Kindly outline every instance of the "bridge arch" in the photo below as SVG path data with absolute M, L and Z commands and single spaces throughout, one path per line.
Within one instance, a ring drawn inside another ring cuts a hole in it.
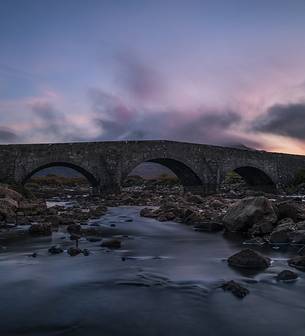
M 91 174 L 88 170 L 84 168 L 79 165 L 73 163 L 62 161 L 53 161 L 55 162 L 51 162 L 37 166 L 37 167 L 32 169 L 27 173 L 25 175 L 22 179 L 21 183 L 24 184 L 35 174 L 40 171 L 47 168 L 54 167 L 65 167 L 70 168 L 78 172 L 86 178 L 93 188 L 93 190 L 97 188 L 99 184 L 98 181 L 93 174 Z
M 180 160 L 175 158 L 161 157 L 152 157 L 154 158 L 149 158 L 141 160 L 138 160 L 131 165 L 129 165 L 124 171 L 122 175 L 122 183 L 128 175 L 138 166 L 143 163 L 156 163 L 166 167 L 172 171 L 177 177 L 181 183 L 185 191 L 201 192 L 203 187 L 203 182 L 197 173 L 187 164 Z
M 237 166 L 226 170 L 223 179 L 224 181 L 225 176 L 231 171 L 232 171 L 236 173 L 243 178 L 246 183 L 251 187 L 258 190 L 266 191 L 266 192 L 270 191 L 275 191 L 276 187 L 276 184 L 271 177 L 272 175 L 267 172 L 263 168 L 252 165 L 240 165 L 242 166 Z

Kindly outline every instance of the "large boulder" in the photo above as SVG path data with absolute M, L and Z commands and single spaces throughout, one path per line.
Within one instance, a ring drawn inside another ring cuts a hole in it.
M 29 231 L 29 233 L 33 235 L 51 235 L 52 233 L 52 228 L 50 224 L 46 223 L 34 223 L 30 226 Z
M 278 281 L 288 282 L 296 280 L 298 278 L 298 274 L 290 270 L 283 270 L 276 277 Z
M 296 226 L 298 230 L 305 230 L 305 221 L 301 221 L 297 223 L 296 222 Z
M 223 222 L 226 229 L 231 232 L 242 231 L 246 231 L 250 230 L 251 233 L 257 235 L 269 233 L 272 231 L 274 226 L 277 221 L 277 215 L 271 202 L 265 197 L 261 196 L 259 197 L 250 197 L 242 199 L 237 202 L 231 207 L 223 218 Z
M 302 204 L 295 201 L 287 200 L 289 201 L 285 201 L 279 202 L 276 205 L 279 219 L 285 218 L 289 217 L 289 218 L 293 219 L 294 222 L 297 222 L 305 220 L 305 206 Z
M 297 230 L 295 231 L 290 233 L 289 236 L 290 242 L 294 244 L 305 244 L 305 230 Z
M 19 193 L 14 190 L 10 189 L 8 186 L 0 185 L 0 198 L 8 198 L 15 201 L 18 204 L 23 198 L 23 196 Z
M 101 247 L 106 247 L 112 249 L 117 249 L 121 248 L 121 240 L 114 238 L 111 238 L 107 239 L 103 239 L 101 245 Z
M 297 256 L 295 257 L 294 257 L 288 260 L 288 262 L 289 266 L 294 267 L 303 271 L 305 271 L 305 256 Z
M 232 280 L 223 284 L 221 287 L 224 291 L 231 291 L 233 295 L 239 298 L 243 298 L 247 295 L 249 294 L 249 290 L 238 283 Z
M 252 269 L 264 269 L 270 266 L 271 262 L 270 258 L 266 257 L 259 253 L 251 249 L 245 249 L 228 258 L 228 264 L 233 267 L 239 268 Z
M 290 231 L 286 229 L 277 229 L 273 231 L 270 236 L 270 243 L 275 244 L 285 244 L 289 243 L 290 239 L 289 238 L 289 233 Z
M 270 236 L 270 242 L 274 244 L 289 243 L 290 239 L 290 233 L 296 230 L 296 226 L 292 219 L 290 218 L 286 218 L 279 221 L 277 226 L 273 231 Z

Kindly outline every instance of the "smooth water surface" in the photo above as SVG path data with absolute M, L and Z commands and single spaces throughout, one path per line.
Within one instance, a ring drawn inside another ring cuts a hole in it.
M 237 336 L 254 335 L 305 336 L 305 286 L 304 275 L 301 271 L 299 280 L 294 283 L 278 283 L 274 278 L 279 271 L 289 268 L 286 263 L 290 253 L 279 250 L 261 250 L 273 259 L 272 265 L 267 271 L 256 274 L 242 274 L 227 266 L 225 259 L 242 248 L 240 241 L 225 239 L 221 233 L 194 232 L 189 226 L 172 222 L 160 222 L 139 216 L 140 207 L 110 208 L 106 215 L 90 224 L 104 226 L 108 236 L 119 235 L 123 240 L 122 248 L 118 250 L 108 250 L 100 247 L 100 242 L 89 242 L 83 238 L 80 242 L 80 248 L 88 248 L 92 253 L 88 256 L 79 255 L 71 258 L 66 252 L 60 255 L 48 255 L 47 249 L 52 245 L 59 244 L 66 248 L 73 244 L 63 232 L 54 233 L 52 238 L 31 238 L 8 244 L 0 252 L 0 335 L 40 335 L 103 335 L 107 336 L 124 335 L 143 335 L 147 336 L 166 335 L 184 336 L 193 335 L 231 335 Z M 241 300 L 217 287 L 225 280 L 241 281 L 250 291 L 249 295 Z M 38 253 L 36 259 L 28 256 L 34 252 Z

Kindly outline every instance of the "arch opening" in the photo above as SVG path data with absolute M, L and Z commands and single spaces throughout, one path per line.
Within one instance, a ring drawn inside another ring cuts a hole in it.
M 66 162 L 53 162 L 38 167 L 32 171 L 23 179 L 22 184 L 34 194 L 44 198 L 60 196 L 71 194 L 75 196 L 88 195 L 96 192 L 98 185 L 98 183 L 94 176 L 82 167 Z
M 135 185 L 150 186 L 165 186 L 175 188 L 176 190 L 181 192 L 186 191 L 191 191 L 195 189 L 199 190 L 203 185 L 201 180 L 193 170 L 183 163 L 174 159 L 162 158 L 158 158 L 145 161 L 136 166 L 128 175 L 126 179 L 122 182 L 124 187 L 128 186 L 129 187 Z
M 277 190 L 275 184 L 272 180 L 269 175 L 262 170 L 258 168 L 250 166 L 242 166 L 235 169 L 227 173 L 221 187 L 222 191 L 227 191 L 230 189 L 238 192 L 242 192 L 248 189 L 273 193 Z

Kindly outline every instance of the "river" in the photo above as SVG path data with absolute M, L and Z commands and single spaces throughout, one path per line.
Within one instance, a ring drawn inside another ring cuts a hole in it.
M 6 336 L 19 335 L 72 335 L 97 335 L 114 336 L 118 335 L 147 336 L 170 335 L 181 336 L 196 335 L 229 336 L 286 335 L 305 336 L 305 275 L 300 271 L 300 278 L 295 283 L 278 283 L 274 278 L 279 271 L 288 268 L 287 262 L 290 252 L 278 250 L 266 249 L 262 251 L 274 261 L 268 270 L 255 274 L 240 273 L 228 266 L 225 259 L 243 247 L 240 240 L 225 239 L 221 233 L 194 232 L 189 226 L 172 222 L 161 222 L 139 216 L 140 207 L 118 207 L 109 209 L 108 214 L 90 224 L 108 227 L 108 235 L 123 235 L 122 249 L 109 251 L 100 247 L 100 242 L 80 241 L 80 247 L 91 250 L 90 256 L 49 255 L 47 251 L 51 245 L 60 244 L 66 248 L 72 244 L 64 232 L 54 233 L 52 238 L 30 238 L 7 244 L 0 252 L 0 335 Z M 250 294 L 242 300 L 217 287 L 222 281 L 235 279 L 250 289 Z M 38 253 L 36 259 L 28 256 L 34 252 Z

